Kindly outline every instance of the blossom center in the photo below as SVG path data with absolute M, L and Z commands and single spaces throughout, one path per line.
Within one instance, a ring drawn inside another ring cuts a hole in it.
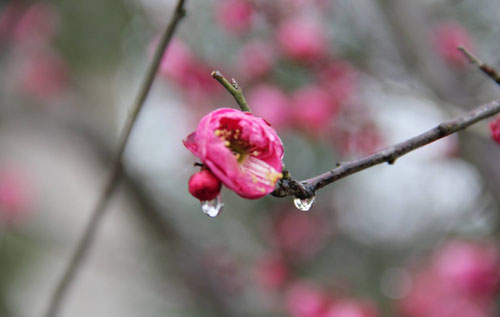
M 226 147 L 231 150 L 234 156 L 235 156 L 242 171 L 249 174 L 254 184 L 263 184 L 267 186 L 274 186 L 276 183 L 283 175 L 263 160 L 258 157 L 262 152 L 257 146 L 253 145 L 247 140 L 241 137 L 241 129 L 239 128 L 230 129 L 225 127 L 220 127 L 214 131 L 215 135 L 221 139 Z M 265 189 L 260 188 L 264 193 Z
M 215 135 L 219 137 L 223 141 L 225 146 L 230 149 L 237 159 L 240 164 L 244 162 L 245 158 L 249 155 L 256 156 L 260 154 L 256 146 L 252 146 L 248 141 L 241 138 L 241 130 L 239 129 L 232 130 L 223 128 L 215 130 Z

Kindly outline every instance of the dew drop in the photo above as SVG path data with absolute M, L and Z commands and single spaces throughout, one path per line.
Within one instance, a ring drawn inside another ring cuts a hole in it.
M 294 199 L 294 204 L 296 208 L 302 211 L 309 211 L 315 201 L 315 196 L 313 196 L 313 197 L 305 199 L 301 199 L 297 198 Z
M 214 217 L 218 216 L 220 212 L 221 212 L 224 205 L 222 202 L 220 195 L 215 198 L 215 199 L 207 201 L 201 201 L 201 204 L 202 212 L 206 215 L 213 218 Z

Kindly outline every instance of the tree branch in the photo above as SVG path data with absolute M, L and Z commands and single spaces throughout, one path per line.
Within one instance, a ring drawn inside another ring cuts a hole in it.
M 317 190 L 325 186 L 350 175 L 379 164 L 386 162 L 392 164 L 400 157 L 414 150 L 464 129 L 473 124 L 484 119 L 492 116 L 500 112 L 500 99 L 491 102 L 480 107 L 452 120 L 445 121 L 434 128 L 427 131 L 421 134 L 375 153 L 353 161 L 339 164 L 334 169 L 304 181 L 300 182 L 312 195 Z M 279 197 L 294 196 L 298 197 L 303 196 L 303 192 L 293 187 L 279 187 L 283 185 L 279 184 L 273 195 Z
M 242 111 L 251 112 L 251 110 L 243 94 L 243 91 L 234 78 L 230 82 L 224 77 L 220 71 L 216 70 L 211 73 L 211 76 L 219 82 L 234 98 Z
M 84 259 L 88 252 L 93 241 L 99 224 L 105 212 L 107 204 L 119 181 L 121 174 L 121 162 L 123 154 L 132 130 L 151 88 L 162 58 L 168 45 L 169 44 L 178 24 L 185 14 L 184 4 L 186 0 L 179 0 L 176 6 L 175 11 L 161 38 L 145 77 L 141 85 L 126 122 L 121 134 L 118 149 L 112 163 L 112 168 L 106 181 L 105 186 L 82 236 L 72 256 L 68 265 L 50 298 L 49 306 L 44 316 L 49 317 L 57 316 L 61 305 L 64 300 L 69 288 L 81 266 Z
M 464 46 L 460 46 L 456 48 L 463 53 L 469 61 L 471 63 L 475 65 L 484 73 L 489 77 L 495 81 L 499 86 L 500 84 L 500 74 L 492 67 L 486 64 L 481 60 L 475 56 L 468 50 Z

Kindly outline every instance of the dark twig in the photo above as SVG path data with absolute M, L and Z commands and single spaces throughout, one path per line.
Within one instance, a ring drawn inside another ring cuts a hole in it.
M 251 112 L 251 110 L 243 94 L 241 87 L 240 88 L 235 79 L 232 79 L 230 83 L 219 71 L 216 70 L 211 73 L 211 76 L 219 82 L 234 98 L 242 111 Z
M 499 86 L 500 84 L 500 74 L 492 67 L 486 64 L 478 58 L 472 54 L 469 50 L 463 46 L 459 46 L 457 49 L 463 53 L 467 58 L 469 62 L 475 65 L 483 72 L 489 77 L 495 81 Z
M 313 192 L 325 186 L 350 175 L 379 164 L 386 162 L 392 164 L 400 157 L 414 150 L 464 129 L 473 124 L 484 119 L 492 116 L 500 112 L 500 100 L 495 100 L 452 120 L 446 121 L 431 129 L 421 134 L 375 153 L 351 162 L 341 163 L 337 168 L 301 182 L 309 191 Z M 279 197 L 292 196 L 299 197 L 303 193 L 299 190 L 292 187 L 279 187 L 283 185 L 278 183 L 278 188 L 272 194 Z
M 186 0 L 179 0 L 176 6 L 175 11 L 161 38 L 145 77 L 140 87 L 121 135 L 117 153 L 112 163 L 112 168 L 100 197 L 92 213 L 91 218 L 72 256 L 68 265 L 51 296 L 48 308 L 45 314 L 46 317 L 51 317 L 56 316 L 64 299 L 69 287 L 81 266 L 84 259 L 89 250 L 100 222 L 105 212 L 107 204 L 121 176 L 121 160 L 130 135 L 139 114 L 148 95 L 151 88 L 159 66 L 160 62 L 180 20 L 184 17 L 185 13 L 184 5 Z

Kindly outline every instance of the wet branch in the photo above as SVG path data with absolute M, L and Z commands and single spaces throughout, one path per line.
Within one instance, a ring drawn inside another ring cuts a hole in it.
M 337 167 L 329 171 L 309 179 L 303 181 L 299 181 L 292 177 L 290 173 L 286 170 L 283 171 L 284 176 L 276 185 L 275 190 L 270 194 L 276 197 L 294 196 L 303 199 L 313 197 L 316 190 L 320 189 L 336 181 L 363 170 L 382 163 L 394 164 L 398 158 L 410 152 L 433 142 L 462 130 L 484 119 L 492 116 L 500 112 L 500 99 L 479 107 L 457 118 L 443 122 L 434 128 L 409 139 L 375 153 L 350 162 L 337 163 Z M 219 71 L 213 71 L 212 76 L 220 82 L 233 96 L 244 112 L 249 110 L 241 90 L 233 79 L 231 84 Z M 495 69 L 487 65 L 476 57 L 462 46 L 458 48 L 468 58 L 470 62 L 476 65 L 485 73 L 497 83 L 500 84 L 500 76 Z M 241 100 L 245 103 L 242 105 Z
M 290 173 L 286 170 L 283 171 L 284 176 L 276 185 L 275 190 L 270 194 L 276 197 L 294 196 L 303 199 L 313 197 L 316 190 L 320 189 L 338 180 L 376 165 L 383 163 L 393 164 L 400 157 L 412 151 L 464 129 L 479 121 L 492 116 L 500 112 L 500 99 L 491 102 L 454 119 L 443 122 L 434 128 L 407 140 L 370 155 L 364 157 L 350 162 L 338 163 L 336 168 L 312 178 L 303 181 L 299 181 L 292 177 Z M 212 76 L 220 82 L 234 97 L 242 110 L 247 111 L 251 110 L 246 103 L 241 89 L 233 78 L 231 84 L 219 71 L 213 71 Z M 477 65 L 485 72 L 496 81 L 497 72 L 489 66 L 492 71 L 487 72 L 483 69 L 485 64 L 474 57 L 470 61 Z M 468 57 L 474 56 L 465 49 L 461 49 Z
M 454 119 L 446 121 L 431 129 L 421 134 L 375 153 L 350 162 L 338 163 L 336 168 L 312 178 L 303 181 L 299 181 L 292 177 L 290 173 L 286 170 L 283 171 L 284 176 L 277 184 L 275 190 L 270 194 L 276 197 L 294 196 L 303 199 L 313 197 L 316 191 L 336 181 L 358 172 L 382 163 L 394 164 L 398 158 L 410 152 L 433 142 L 462 130 L 484 119 L 492 116 L 500 112 L 500 99 L 491 102 Z M 220 82 L 233 96 L 242 109 L 249 109 L 244 98 L 241 90 L 234 79 L 231 84 L 219 71 L 213 71 L 212 76 Z M 497 82 L 500 82 L 500 78 L 494 69 L 486 65 L 467 51 L 465 48 L 459 48 L 475 64 Z M 484 70 L 487 66 L 488 71 Z M 241 101 L 244 101 L 243 107 Z
M 464 115 L 451 120 L 446 121 L 431 129 L 423 133 L 404 141 L 375 153 L 350 162 L 341 163 L 335 168 L 329 171 L 309 179 L 301 182 L 311 193 L 336 181 L 358 172 L 379 164 L 384 163 L 394 164 L 398 158 L 410 152 L 433 142 L 462 130 L 482 120 L 492 116 L 500 112 L 500 98 L 473 110 Z M 295 196 L 299 197 L 303 193 L 293 188 L 280 188 L 279 184 L 273 195 L 278 197 Z
M 146 73 L 121 134 L 118 149 L 112 163 L 112 167 L 100 197 L 93 211 L 90 219 L 80 240 L 71 258 L 69 263 L 51 296 L 49 304 L 44 316 L 49 317 L 57 316 L 62 303 L 63 303 L 69 288 L 83 263 L 94 239 L 99 224 L 102 218 L 105 213 L 106 207 L 120 179 L 122 173 L 121 162 L 124 151 L 133 128 L 151 88 L 159 66 L 166 49 L 172 38 L 178 24 L 185 14 L 184 4 L 186 0 L 179 0 L 175 8 L 173 15 L 164 32 L 157 47 L 151 63 Z

